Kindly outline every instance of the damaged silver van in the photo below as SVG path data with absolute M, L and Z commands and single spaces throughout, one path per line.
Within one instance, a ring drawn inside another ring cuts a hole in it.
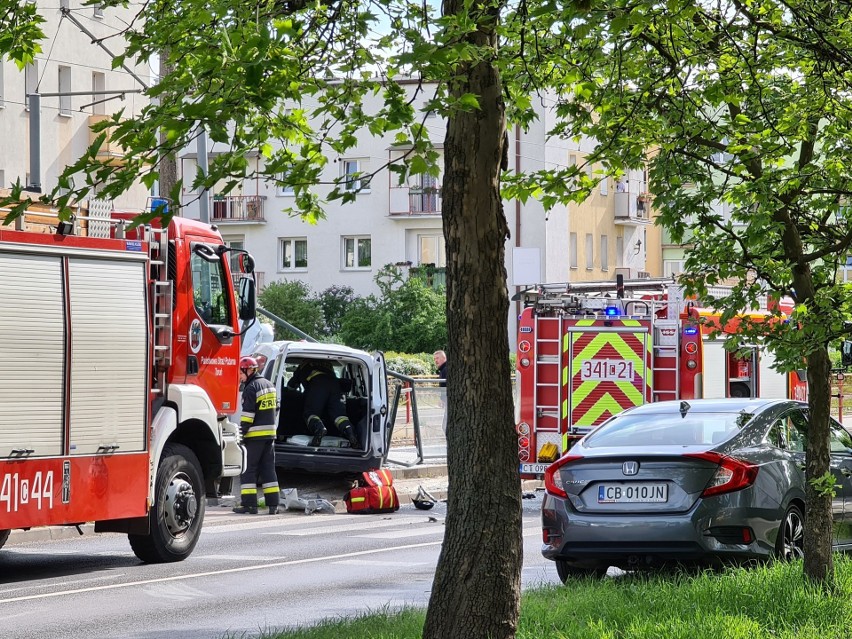
M 258 361 L 262 374 L 274 383 L 278 392 L 279 404 L 275 449 L 276 465 L 282 469 L 329 473 L 355 473 L 379 469 L 387 455 L 386 438 L 389 408 L 387 374 L 384 357 L 381 352 L 370 353 L 340 345 L 301 341 L 277 341 L 258 344 L 253 355 Z M 333 415 L 331 410 L 317 410 L 315 404 L 310 411 L 305 405 L 312 406 L 308 386 L 304 381 L 306 369 L 320 371 L 338 381 L 333 388 L 340 393 L 335 399 L 339 414 Z M 318 436 L 312 415 L 319 412 L 324 425 L 325 436 Z M 347 436 L 354 431 L 355 437 Z

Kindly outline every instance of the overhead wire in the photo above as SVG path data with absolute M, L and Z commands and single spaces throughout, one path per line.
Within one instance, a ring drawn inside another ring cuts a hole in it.
M 52 52 L 58 38 L 58 34 L 65 17 L 64 14 L 60 14 L 60 18 L 49 49 L 47 57 L 45 60 L 45 64 L 39 77 L 35 88 L 36 92 L 39 92 L 40 86 L 51 58 Z

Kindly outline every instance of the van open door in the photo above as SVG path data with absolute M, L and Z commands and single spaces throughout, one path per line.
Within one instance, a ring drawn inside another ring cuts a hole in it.
M 387 424 L 389 409 L 387 372 L 384 355 L 380 350 L 372 353 L 373 360 L 372 381 L 372 403 L 370 436 L 373 451 L 379 454 L 384 462 L 387 458 L 388 450 L 390 442 L 386 442 Z

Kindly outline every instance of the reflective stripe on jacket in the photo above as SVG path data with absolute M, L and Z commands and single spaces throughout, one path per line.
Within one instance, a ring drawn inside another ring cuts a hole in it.
M 277 395 L 274 385 L 268 380 L 255 373 L 245 383 L 242 396 L 241 431 L 244 438 L 274 439 L 276 435 L 276 426 L 275 422 L 277 405 Z

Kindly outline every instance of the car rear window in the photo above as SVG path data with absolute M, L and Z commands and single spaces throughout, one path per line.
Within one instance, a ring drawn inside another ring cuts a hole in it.
M 752 415 L 745 413 L 695 413 L 682 416 L 678 413 L 653 414 L 655 413 L 633 414 L 616 415 L 616 417 L 602 425 L 585 438 L 583 445 L 590 448 L 630 446 L 637 447 L 711 445 L 725 441 L 736 433 L 751 419 Z

